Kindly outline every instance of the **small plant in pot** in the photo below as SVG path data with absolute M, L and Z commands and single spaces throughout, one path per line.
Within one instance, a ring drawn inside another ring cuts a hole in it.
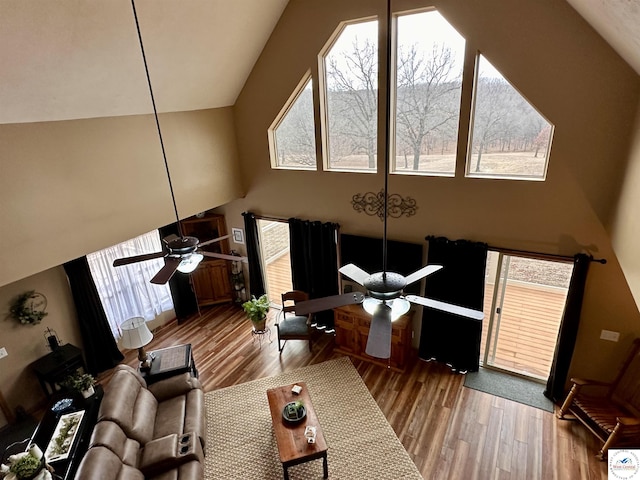
M 94 386 L 96 383 L 95 378 L 91 374 L 85 373 L 76 373 L 69 376 L 61 383 L 64 387 L 72 391 L 78 392 L 82 394 L 85 399 L 91 396 L 95 393 Z
M 268 298 L 266 294 L 264 294 L 258 298 L 254 296 L 249 300 L 245 302 L 242 306 L 248 317 L 252 322 L 255 330 L 261 331 L 265 329 L 267 311 L 268 313 L 270 307 Z

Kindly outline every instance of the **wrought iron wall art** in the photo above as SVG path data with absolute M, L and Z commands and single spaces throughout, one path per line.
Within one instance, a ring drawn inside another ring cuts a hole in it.
M 379 193 L 367 192 L 363 194 L 358 193 L 353 195 L 351 203 L 354 209 L 359 212 L 363 212 L 368 215 L 373 216 L 378 216 L 382 221 L 384 218 L 384 189 L 381 189 Z M 387 215 L 394 218 L 398 218 L 404 215 L 408 217 L 415 215 L 417 208 L 416 200 L 408 196 L 404 198 L 398 194 L 388 194 L 388 211 Z

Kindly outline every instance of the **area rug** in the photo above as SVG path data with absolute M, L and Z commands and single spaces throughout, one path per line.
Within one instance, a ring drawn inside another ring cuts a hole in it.
M 421 479 L 422 477 L 347 356 L 274 376 L 206 393 L 205 398 L 208 425 L 205 479 L 281 480 L 283 476 L 266 395 L 266 389 L 305 381 L 308 389 L 328 446 L 329 479 L 351 479 L 384 480 Z M 322 460 L 315 460 L 289 468 L 290 480 L 323 479 Z
M 534 407 L 550 412 L 554 412 L 553 403 L 543 395 L 545 385 L 530 380 L 485 368 L 480 368 L 479 372 L 474 372 L 466 374 L 464 386 L 470 388 Z

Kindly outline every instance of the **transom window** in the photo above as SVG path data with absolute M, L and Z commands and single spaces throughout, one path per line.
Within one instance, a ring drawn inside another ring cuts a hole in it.
M 378 21 L 367 21 L 366 22 L 344 25 L 336 38 L 321 55 L 321 69 L 324 73 L 323 121 L 325 169 L 331 170 L 376 172 L 378 107 Z
M 397 40 L 395 106 L 395 153 L 390 171 L 398 173 L 445 175 L 453 176 L 455 172 L 456 154 L 465 43 L 464 39 L 436 10 L 397 16 Z
M 484 56 L 479 54 L 470 146 L 467 159 L 466 174 L 471 177 L 482 177 L 544 180 L 546 175 L 553 127 L 491 64 Z
M 445 176 L 455 176 L 457 163 L 466 160 L 465 176 L 472 177 L 529 180 L 545 180 L 554 128 L 518 90 L 482 55 L 478 54 L 475 72 L 464 77 L 473 96 L 469 121 L 468 138 L 459 138 L 460 116 L 466 41 L 437 10 L 432 9 L 395 15 L 394 53 L 390 60 L 392 72 L 390 135 L 390 171 L 395 174 Z M 342 23 L 319 55 L 319 80 L 320 122 L 314 132 L 312 82 L 308 72 L 269 130 L 272 168 L 316 170 L 315 132 L 321 129 L 323 170 L 368 173 L 377 171 L 377 133 L 380 120 L 378 113 L 378 19 Z M 463 146 L 465 150 L 458 155 L 457 145 Z

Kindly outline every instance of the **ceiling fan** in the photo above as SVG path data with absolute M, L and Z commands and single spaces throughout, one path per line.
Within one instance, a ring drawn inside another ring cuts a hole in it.
M 438 271 L 443 267 L 439 265 L 428 265 L 407 276 L 387 271 L 387 237 L 389 165 L 390 153 L 390 111 L 391 105 L 390 92 L 392 84 L 391 79 L 391 68 L 388 67 L 386 79 L 386 100 L 385 131 L 386 147 L 385 151 L 383 237 L 383 271 L 371 274 L 351 263 L 340 268 L 339 272 L 365 287 L 368 293 L 367 298 L 360 292 L 325 297 L 297 303 L 294 310 L 297 315 L 305 315 L 346 305 L 363 303 L 363 307 L 372 317 L 365 353 L 377 358 L 386 359 L 390 357 L 391 347 L 392 321 L 406 313 L 410 307 L 409 302 L 476 320 L 483 320 L 484 312 L 415 295 L 403 296 L 403 290 L 406 286 Z M 388 66 L 391 58 L 391 35 L 392 29 L 391 0 L 387 0 L 387 40 L 386 45 Z
M 157 129 L 169 185 L 179 235 L 173 235 L 163 238 L 163 251 L 116 259 L 113 263 L 114 267 L 145 261 L 157 258 L 164 258 L 164 265 L 150 281 L 155 284 L 163 284 L 169 281 L 175 272 L 189 273 L 195 270 L 205 256 L 234 261 L 248 261 L 246 257 L 210 252 L 201 250 L 202 247 L 227 239 L 229 235 L 220 237 L 203 242 L 192 236 L 187 236 L 183 234 L 174 194 L 171 178 L 161 131 L 145 53 L 134 0 L 131 3 L 147 79 Z

